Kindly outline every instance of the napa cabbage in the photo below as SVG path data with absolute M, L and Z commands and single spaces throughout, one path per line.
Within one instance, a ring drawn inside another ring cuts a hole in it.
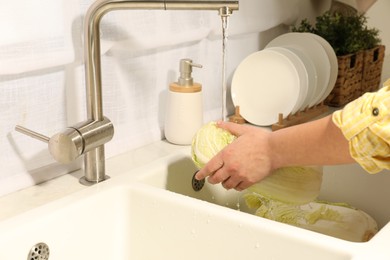
M 217 127 L 216 122 L 211 122 L 206 124 L 199 129 L 195 135 L 192 141 L 191 153 L 193 162 L 199 169 L 204 167 L 207 162 L 212 158 L 220 151 L 225 147 L 236 139 L 236 136 L 225 130 L 221 128 Z

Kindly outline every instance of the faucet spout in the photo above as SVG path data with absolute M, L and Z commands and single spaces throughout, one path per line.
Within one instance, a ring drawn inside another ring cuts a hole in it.
M 87 98 L 87 109 L 88 121 L 93 122 L 98 122 L 108 120 L 103 116 L 102 93 L 101 64 L 100 51 L 100 22 L 103 16 L 109 12 L 116 10 L 146 10 L 150 9 L 171 10 L 217 10 L 221 16 L 230 15 L 234 10 L 238 10 L 239 4 L 239 0 L 166 0 L 154 1 L 146 0 L 142 1 L 128 0 L 97 0 L 89 9 L 86 15 L 85 21 L 84 36 L 85 44 L 84 48 Z M 106 180 L 105 168 L 104 144 L 99 143 L 99 145 L 85 153 L 84 164 L 85 162 L 85 175 L 81 181 L 84 184 L 91 184 Z M 110 138 L 105 138 L 108 140 L 112 139 L 113 131 L 109 131 Z
M 238 2 L 240 1 L 234 0 L 199 0 L 168 0 L 164 1 L 166 6 L 166 10 L 213 10 L 218 11 L 222 8 L 226 8 L 232 10 L 230 11 L 237 10 L 238 10 Z

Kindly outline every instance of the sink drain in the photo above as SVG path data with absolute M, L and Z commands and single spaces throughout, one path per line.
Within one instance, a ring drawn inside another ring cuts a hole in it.
M 50 253 L 48 245 L 44 243 L 38 243 L 32 247 L 29 253 L 27 260 L 48 260 L 49 258 Z
M 193 176 L 192 181 L 192 187 L 194 191 L 200 191 L 203 187 L 205 183 L 205 179 L 201 180 L 197 180 L 195 177 L 195 176 L 198 171 L 196 171 Z

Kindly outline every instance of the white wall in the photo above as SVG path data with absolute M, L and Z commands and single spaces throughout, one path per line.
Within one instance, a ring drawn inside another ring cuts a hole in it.
M 367 12 L 366 14 L 368 18 L 368 23 L 369 27 L 378 28 L 380 32 L 380 36 L 382 40 L 382 44 L 386 45 L 386 55 L 382 75 L 382 82 L 390 78 L 390 30 L 388 26 L 389 22 L 388 16 L 390 11 L 390 1 L 384 0 L 378 0 Z
M 32 139 L 14 131 L 14 126 L 19 124 L 50 136 L 67 126 L 85 119 L 85 96 L 82 40 L 83 16 L 93 0 L 41 0 L 38 6 L 35 0 L 0 1 L 0 109 L 0 196 L 49 179 L 80 167 L 80 161 L 65 166 L 55 163 L 49 154 L 46 144 Z M 215 12 L 186 11 L 118 11 L 107 15 L 102 21 L 104 114 L 112 120 L 115 126 L 115 137 L 106 147 L 108 157 L 163 139 L 164 103 L 168 84 L 178 78 L 178 63 L 181 58 L 191 58 L 196 62 L 202 64 L 205 68 L 193 71 L 195 80 L 203 84 L 204 94 L 205 121 L 220 118 L 221 94 L 221 58 L 220 19 Z M 264 47 L 267 42 L 288 29 L 287 24 L 291 24 L 299 18 L 316 16 L 330 5 L 330 0 L 240 0 L 240 12 L 233 14 L 230 20 L 230 39 L 228 45 L 228 76 L 230 80 L 237 65 L 247 55 Z M 381 0 L 373 8 L 378 19 L 370 22 L 385 26 L 385 10 L 389 5 L 388 0 Z M 387 34 L 384 41 L 389 39 Z
M 0 196 L 19 189 L 44 181 L 80 167 L 80 161 L 66 166 L 57 164 L 50 156 L 46 144 L 30 138 L 14 131 L 15 125 L 19 124 L 50 136 L 67 126 L 85 120 L 85 97 L 82 34 L 84 13 L 94 0 L 43 0 L 38 3 L 30 0 L 19 0 L 10 2 L 0 1 L 0 112 Z M 106 147 L 108 157 L 121 153 L 163 138 L 164 103 L 168 84 L 178 79 L 178 66 L 180 58 L 192 58 L 195 62 L 205 65 L 203 69 L 194 71 L 195 80 L 201 82 L 204 87 L 205 120 L 218 119 L 221 103 L 221 45 L 220 34 L 221 22 L 217 12 L 183 11 L 117 11 L 109 14 L 103 18 L 101 29 L 103 44 L 103 72 L 104 110 L 115 126 L 115 137 Z M 299 11 L 294 1 L 287 1 L 288 10 L 279 9 L 284 1 L 264 0 L 242 0 L 241 11 L 234 14 L 231 19 L 229 50 L 230 54 L 228 73 L 230 77 L 235 67 L 246 55 L 259 49 L 260 39 L 259 32 L 264 31 L 294 18 Z

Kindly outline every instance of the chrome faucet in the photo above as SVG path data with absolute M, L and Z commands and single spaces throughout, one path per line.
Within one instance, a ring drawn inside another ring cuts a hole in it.
M 217 10 L 221 17 L 229 16 L 234 10 L 238 10 L 239 1 L 227 0 L 223 1 L 215 0 L 168 0 L 152 1 L 146 0 L 142 1 L 128 0 L 97 0 L 89 9 L 85 17 L 84 40 L 85 69 L 86 77 L 87 107 L 87 120 L 76 125 L 68 128 L 50 138 L 20 126 L 15 127 L 16 130 L 37 139 L 48 143 L 50 152 L 55 159 L 62 163 L 69 163 L 84 154 L 84 177 L 80 178 L 80 183 L 87 185 L 91 185 L 102 181 L 109 178 L 105 172 L 105 161 L 104 144 L 113 139 L 114 127 L 110 120 L 103 115 L 102 94 L 101 66 L 100 49 L 100 22 L 104 15 L 111 11 L 118 10 L 145 10 L 149 9 L 162 10 Z

